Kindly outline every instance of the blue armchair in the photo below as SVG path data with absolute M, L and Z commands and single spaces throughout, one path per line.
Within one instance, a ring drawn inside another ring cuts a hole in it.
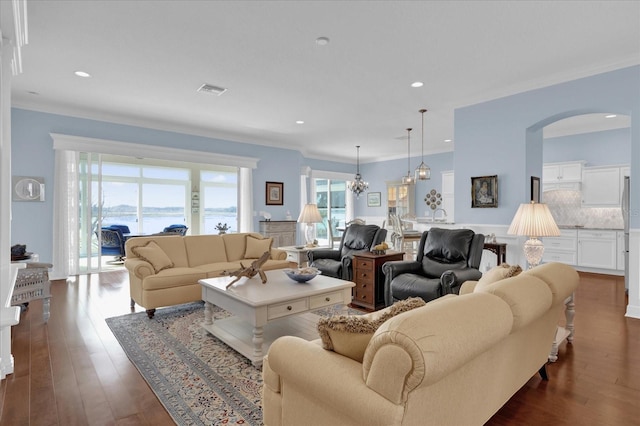
M 125 255 L 125 245 L 124 247 L 125 239 L 122 230 L 118 227 L 115 228 L 111 227 L 103 227 L 101 230 L 100 240 L 101 238 L 101 254 L 104 255 L 116 256 L 116 261 L 123 262 Z
M 182 236 L 186 235 L 188 228 L 186 225 L 180 224 L 173 224 L 163 229 L 163 233 L 170 233 L 177 234 Z
M 114 229 L 119 229 L 122 233 L 123 234 L 129 234 L 131 233 L 129 227 L 126 225 L 121 225 L 115 224 L 113 225 L 108 226 L 105 228 L 116 230 Z

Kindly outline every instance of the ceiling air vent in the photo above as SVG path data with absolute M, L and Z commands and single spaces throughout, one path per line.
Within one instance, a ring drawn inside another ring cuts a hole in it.
M 228 89 L 208 84 L 204 84 L 196 90 L 199 92 L 202 92 L 212 94 L 219 96 L 226 92 L 227 90 Z

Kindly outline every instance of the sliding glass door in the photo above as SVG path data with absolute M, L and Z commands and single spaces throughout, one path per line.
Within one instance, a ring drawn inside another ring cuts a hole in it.
M 215 226 L 220 222 L 228 224 L 230 232 L 238 232 L 238 167 L 207 166 L 159 161 L 149 161 L 157 164 L 144 164 L 137 159 L 85 153 L 79 153 L 79 222 L 80 228 L 78 246 L 79 272 L 87 273 L 100 271 L 105 263 L 100 250 L 100 229 L 105 226 L 123 225 L 128 227 L 131 235 L 147 235 L 162 232 L 164 228 L 174 224 L 183 224 L 190 227 L 190 233 L 217 233 Z
M 338 240 L 342 231 L 338 230 L 345 226 L 346 216 L 346 180 L 324 179 L 314 179 L 313 183 L 315 190 L 315 197 L 318 208 L 323 219 L 323 224 L 317 226 L 316 231 L 317 238 L 320 245 L 327 245 L 329 241 L 330 231 L 334 238 Z

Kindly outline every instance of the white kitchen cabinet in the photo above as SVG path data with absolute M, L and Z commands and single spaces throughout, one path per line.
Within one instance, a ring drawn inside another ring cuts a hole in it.
M 578 161 L 576 162 L 548 163 L 543 164 L 543 182 L 555 183 L 556 182 L 580 182 L 582 178 L 582 170 L 584 163 L 583 161 Z
M 617 251 L 617 270 L 624 271 L 625 267 L 625 242 L 624 238 L 625 236 L 623 231 L 617 231 L 616 233 L 617 245 L 616 243 Z
M 415 216 L 415 185 L 413 184 L 409 185 L 398 182 L 387 182 L 387 220 L 390 224 L 390 218 L 392 214 L 402 218 L 409 216 Z
M 577 260 L 577 231 L 573 229 L 561 229 L 561 235 L 557 237 L 549 237 L 543 238 L 544 250 L 542 262 L 558 262 L 576 266 Z
M 576 265 L 591 268 L 608 269 L 613 270 L 617 269 L 617 238 L 616 231 L 598 230 L 578 230 L 578 261 Z
M 586 207 L 613 207 L 620 206 L 622 189 L 621 184 L 622 180 L 621 175 L 621 167 L 590 167 L 584 168 L 582 178 L 582 205 Z
M 542 182 L 542 191 L 557 190 L 580 190 L 582 178 L 583 161 L 575 161 L 577 162 L 546 163 L 543 165 Z

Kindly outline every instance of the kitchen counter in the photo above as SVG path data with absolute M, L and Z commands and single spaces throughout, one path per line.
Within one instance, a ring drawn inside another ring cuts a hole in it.
M 558 225 L 559 230 L 560 229 L 568 229 L 585 230 L 589 230 L 610 231 L 621 231 L 624 229 L 622 228 L 615 228 L 593 227 L 589 227 L 570 225 Z

